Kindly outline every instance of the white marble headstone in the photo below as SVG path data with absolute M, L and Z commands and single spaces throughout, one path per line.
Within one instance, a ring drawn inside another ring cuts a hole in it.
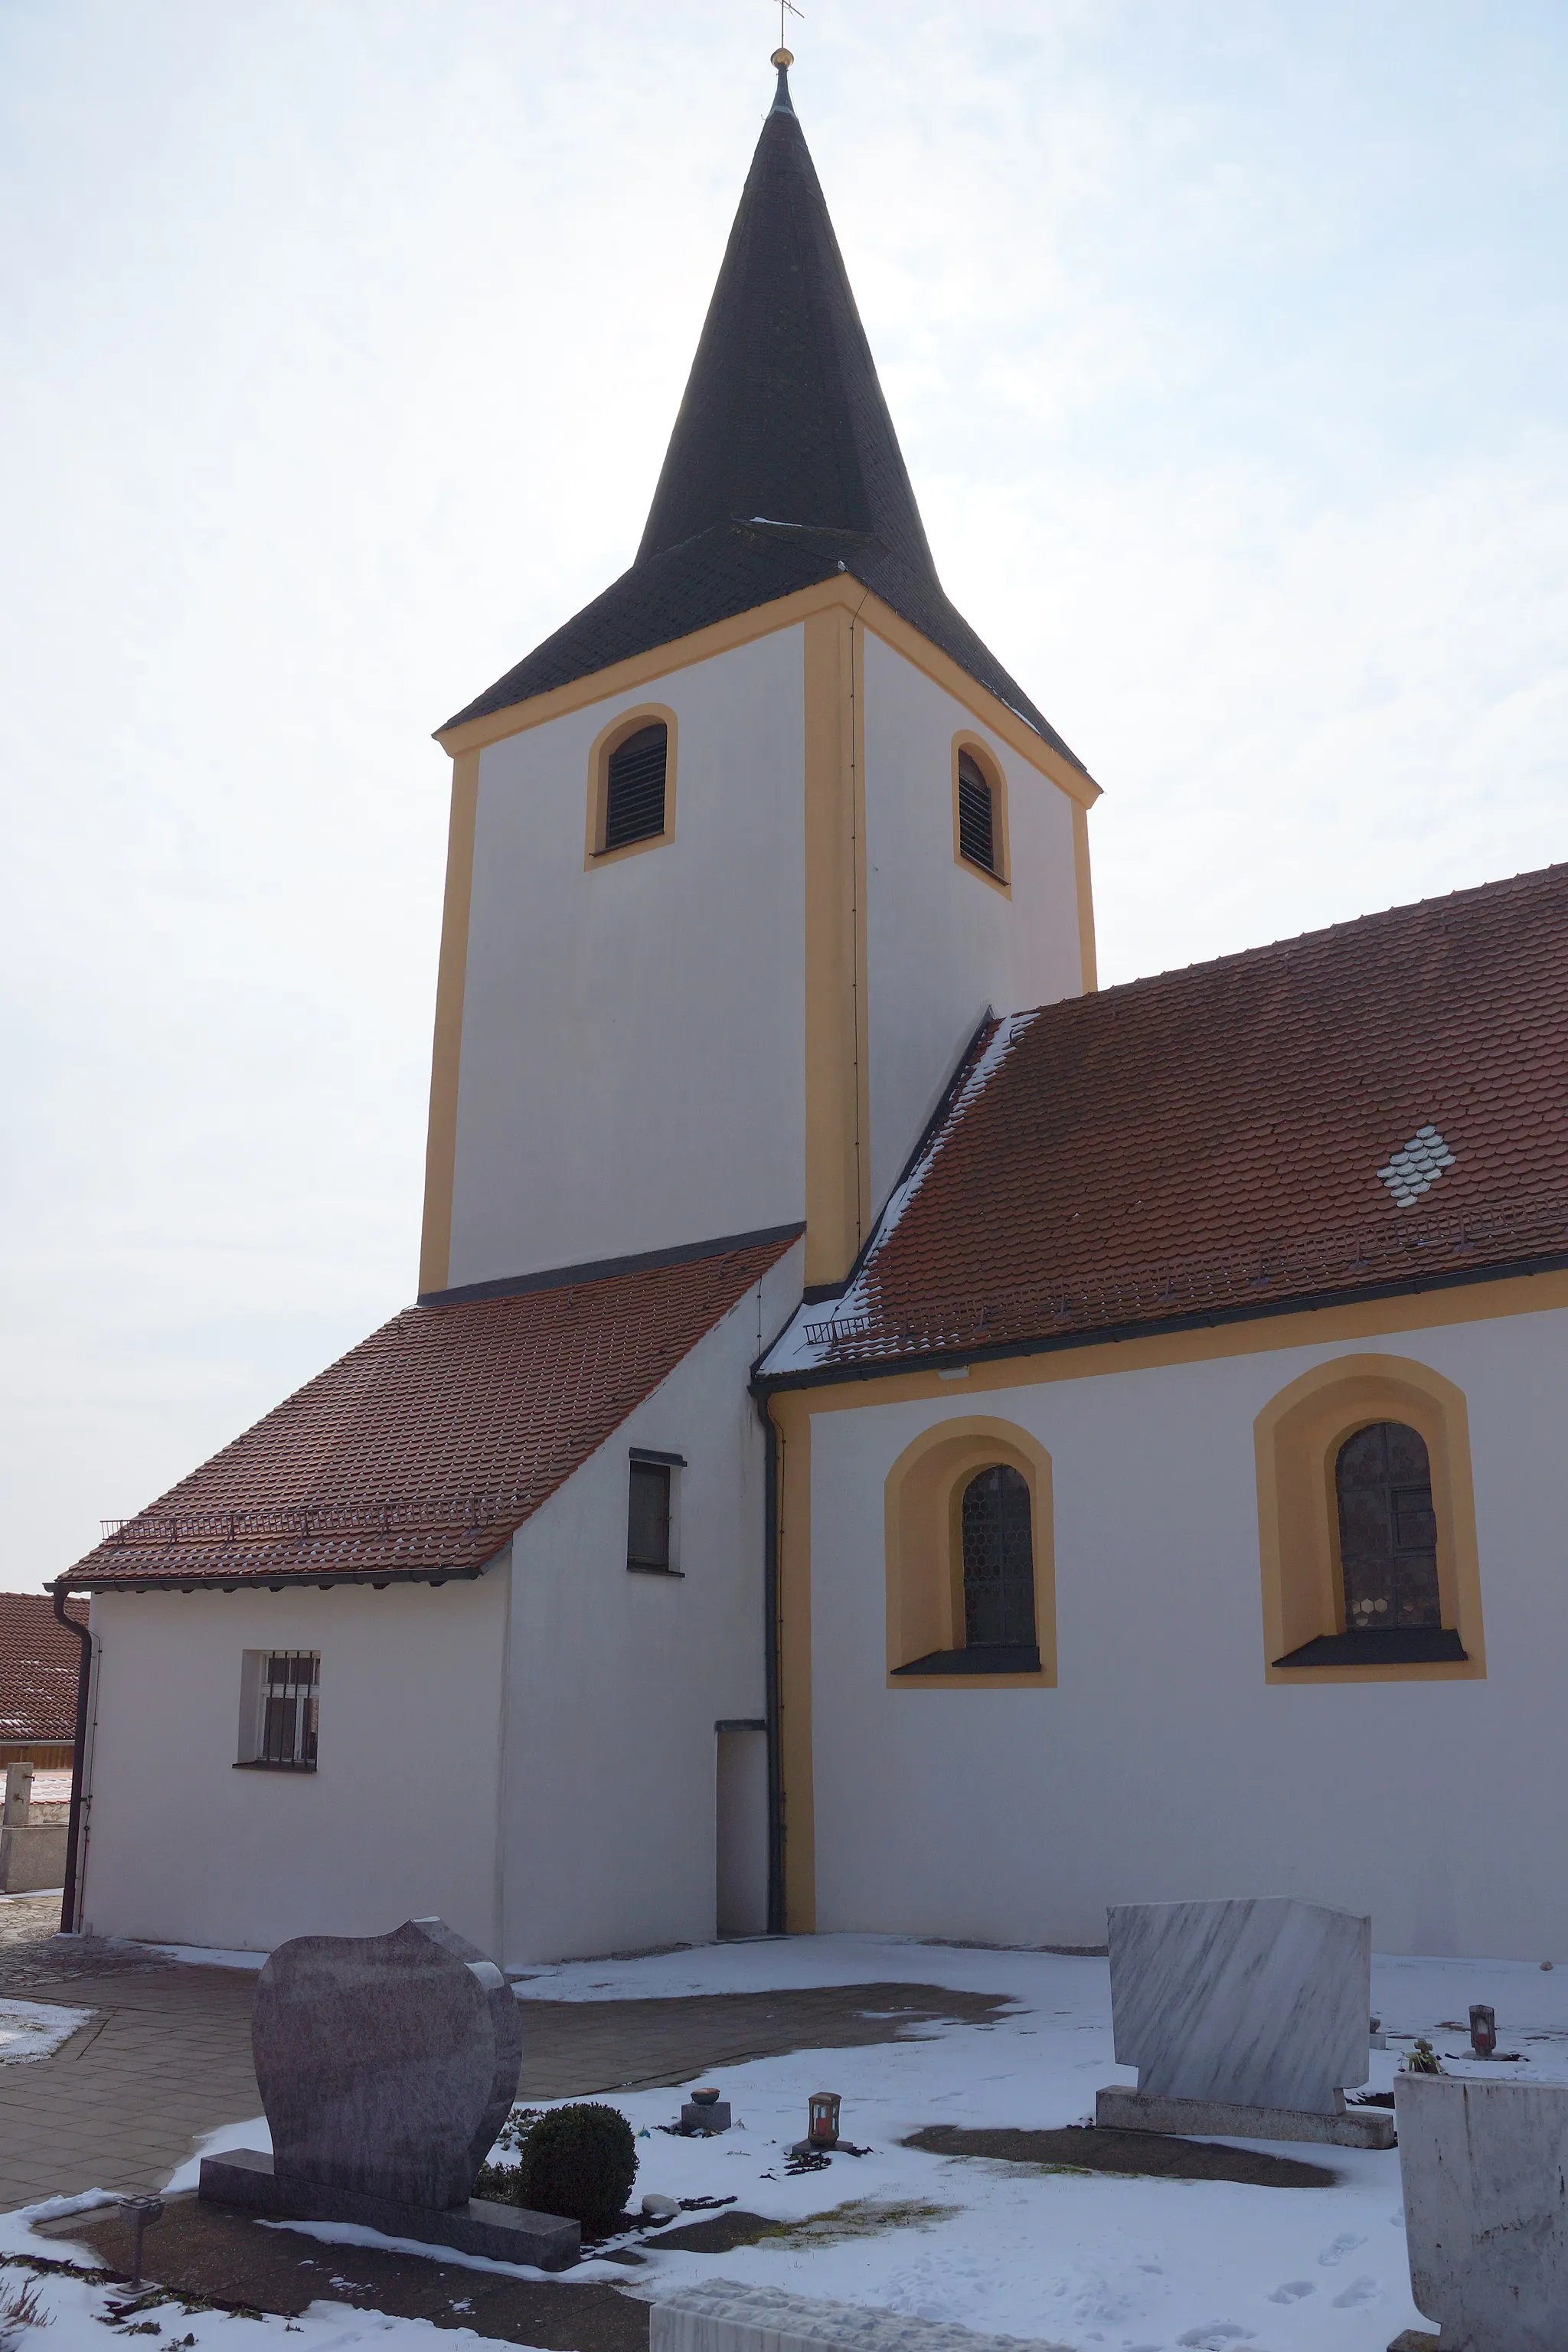
M 1339 2109 L 1341 2089 L 1365 2082 L 1369 2067 L 1371 1919 L 1287 1897 L 1114 1906 L 1107 1915 L 1116 2062 L 1139 2067 L 1139 2091 L 1162 2096 L 1328 2113 Z
M 1420 2313 L 1439 2325 L 1445 2352 L 1568 2352 L 1568 2085 L 1401 2074 L 1394 2078 L 1398 2137 L 1413 2297 Z

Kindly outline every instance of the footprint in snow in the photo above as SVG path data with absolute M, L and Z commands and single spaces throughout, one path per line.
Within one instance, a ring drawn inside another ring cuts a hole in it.
M 1215 2323 L 1188 2331 L 1178 2339 L 1179 2344 L 1190 2352 L 1226 2352 L 1226 2347 L 1244 2339 L 1247 2331 L 1230 2323 Z
M 1329 2267 L 1335 2266 L 1344 2259 L 1346 2255 L 1364 2243 L 1364 2237 L 1352 2232 L 1342 2232 L 1318 2257 L 1320 2266 Z
M 1293 2281 L 1283 2284 L 1271 2294 L 1269 2299 L 1277 2304 L 1289 2305 L 1299 2301 L 1311 2294 L 1315 2290 L 1312 2283 L 1306 2281 Z
M 1342 2309 L 1354 2307 L 1375 2299 L 1379 2293 L 1378 2282 L 1369 2274 L 1355 2278 L 1347 2288 L 1333 2299 L 1334 2307 Z

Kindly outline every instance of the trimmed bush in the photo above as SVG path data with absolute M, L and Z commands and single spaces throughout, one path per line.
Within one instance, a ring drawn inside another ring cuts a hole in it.
M 602 2235 L 613 2231 L 625 2209 L 638 2168 L 633 2129 L 619 2111 L 603 2103 L 581 2101 L 550 2110 L 532 2124 L 521 2144 L 514 2193 L 520 2204 L 532 2210 L 576 2220 L 587 2234 Z

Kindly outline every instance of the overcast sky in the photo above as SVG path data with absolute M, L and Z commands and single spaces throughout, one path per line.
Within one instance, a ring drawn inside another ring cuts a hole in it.
M 0 585 L 6 990 L 4 1588 L 33 1588 L 413 1296 L 448 769 L 429 731 L 622 571 L 633 552 L 772 80 L 769 0 L 0 0 L 0 415 L 5 553 Z M 1564 413 L 1567 8 L 1426 0 L 808 0 L 793 85 L 948 592 L 1106 787 L 1091 824 L 1102 978 L 1121 980 L 1568 856 L 1568 434 Z

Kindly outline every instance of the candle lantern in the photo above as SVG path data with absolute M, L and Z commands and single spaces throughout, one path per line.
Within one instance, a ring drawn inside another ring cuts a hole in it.
M 1494 2009 L 1489 2005 L 1474 2004 L 1469 2009 L 1470 2039 L 1473 2055 L 1479 2058 L 1492 2058 L 1496 2054 L 1498 2036 Z
M 841 2095 L 833 2093 L 820 2092 L 810 2095 L 808 2105 L 808 2142 L 813 2148 L 832 2148 L 838 2140 Z

